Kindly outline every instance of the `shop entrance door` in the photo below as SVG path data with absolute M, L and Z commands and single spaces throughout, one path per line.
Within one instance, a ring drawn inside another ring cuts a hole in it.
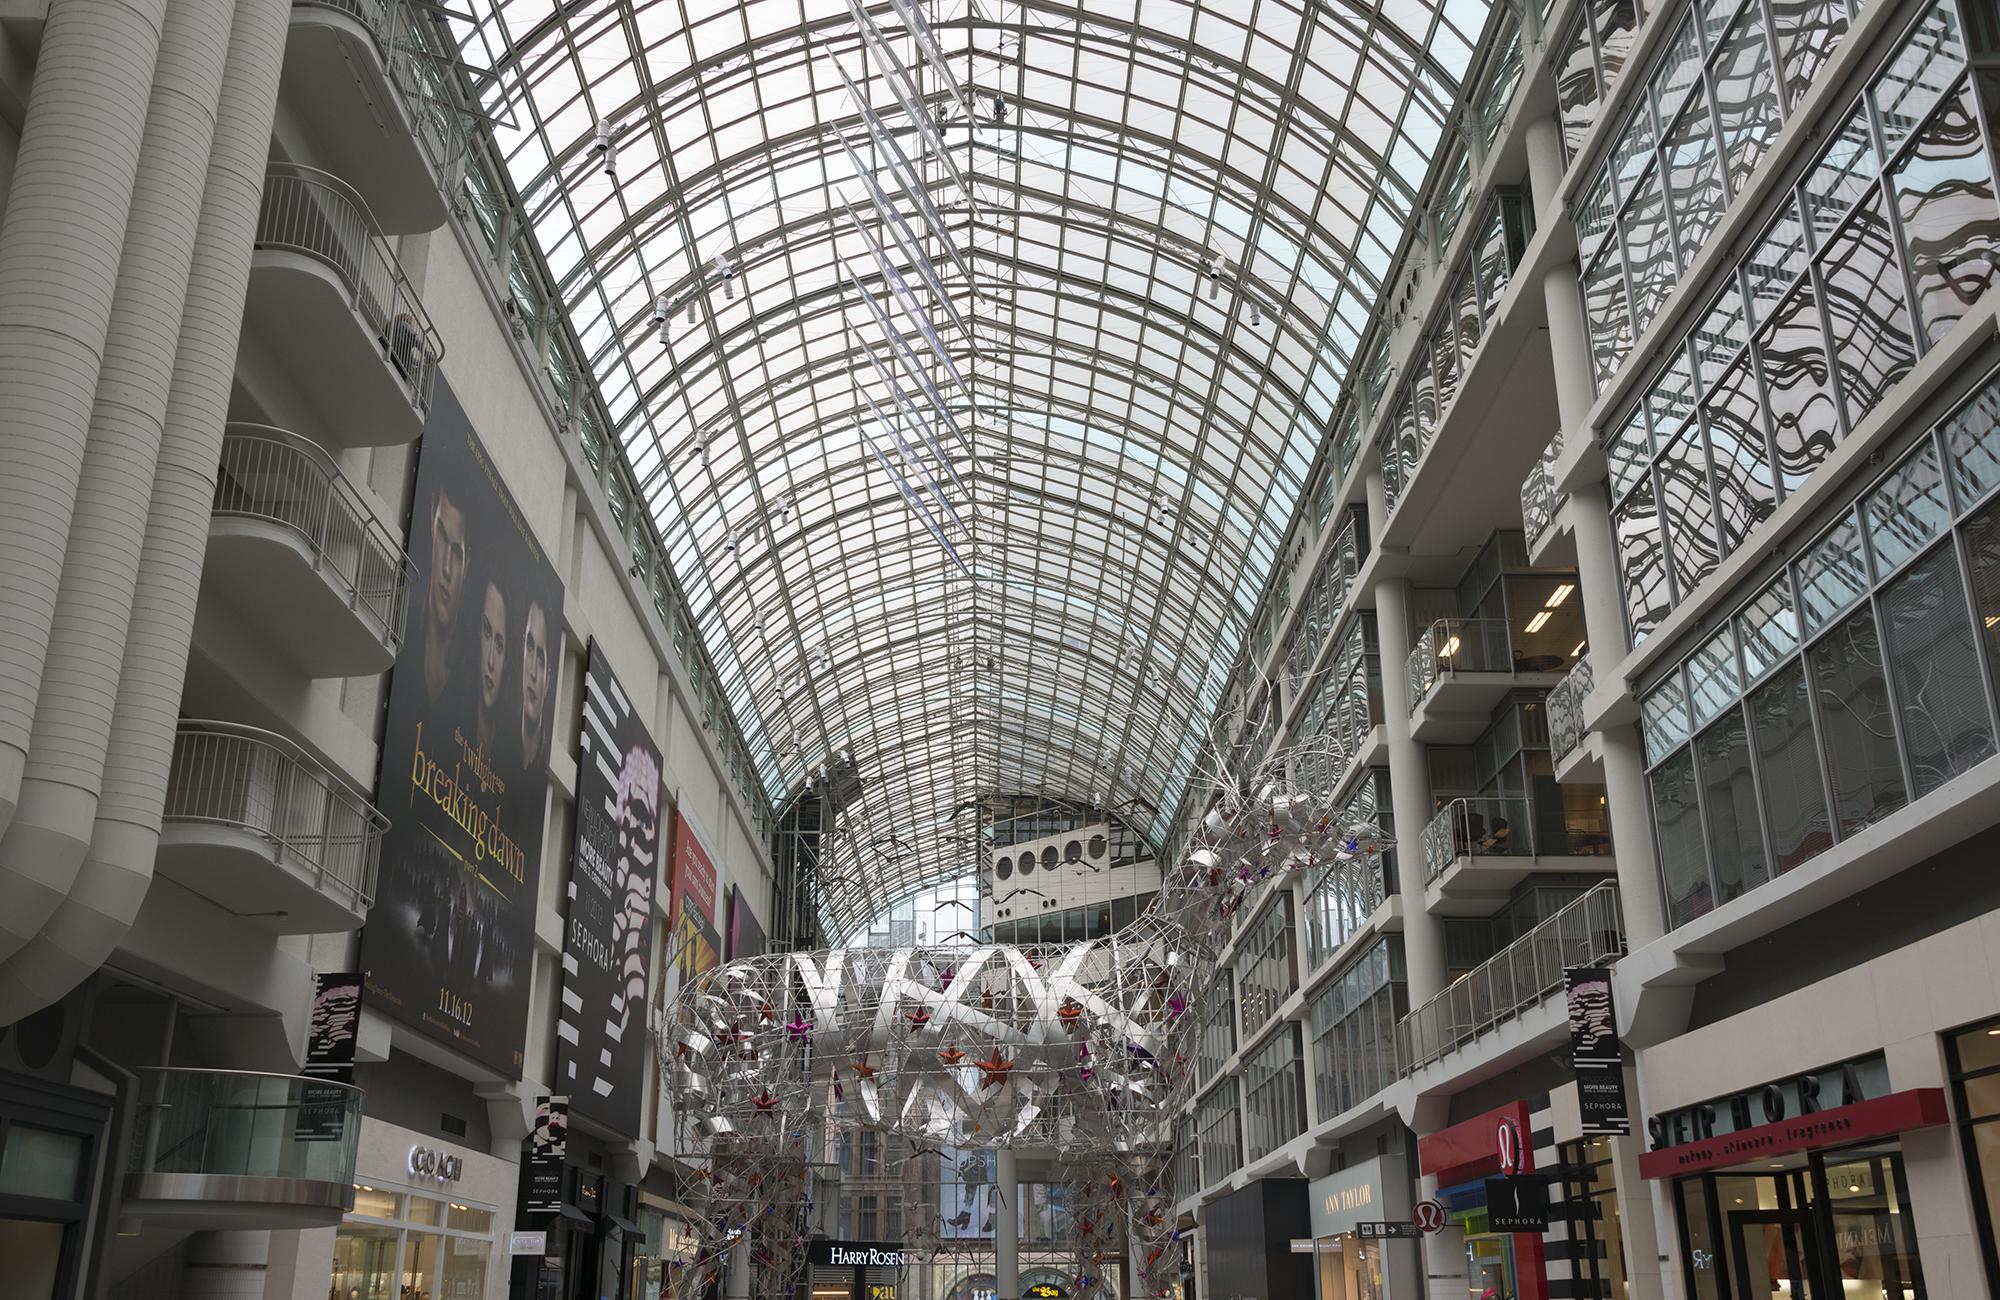
M 1810 1214 L 1803 1210 L 1747 1210 L 1730 1212 L 1727 1217 L 1736 1261 L 1736 1300 L 1828 1300 L 1811 1281 L 1812 1261 L 1817 1258 Z

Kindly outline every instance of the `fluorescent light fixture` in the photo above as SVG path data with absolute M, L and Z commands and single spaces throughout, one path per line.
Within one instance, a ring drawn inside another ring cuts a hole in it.
M 1587 641 L 1579 641 L 1570 653 L 1569 657 L 1574 658 L 1581 656 L 1587 645 Z
M 1552 609 L 1558 607 L 1571 595 L 1575 588 L 1575 584 L 1568 582 L 1562 582 L 1555 588 L 1545 602 L 1545 607 Z
M 1552 616 L 1552 611 L 1546 608 L 1539 611 L 1529 620 L 1524 629 L 1525 634 L 1533 634 L 1539 632 Z
M 1438 652 L 1440 658 L 1451 658 L 1457 653 L 1460 647 L 1460 638 L 1454 633 L 1444 644 Z

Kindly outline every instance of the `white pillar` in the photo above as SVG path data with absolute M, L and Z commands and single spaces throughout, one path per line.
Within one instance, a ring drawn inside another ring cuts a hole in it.
M 728 1300 L 749 1300 L 751 1293 L 751 1264 L 747 1239 L 732 1246 L 727 1257 L 725 1295 Z
M 26 765 L 102 357 L 119 270 L 166 0 L 53 0 L 48 10 L 4 221 L 0 221 L 0 831 L 12 822 Z
M 1665 933 L 1657 867 L 1645 786 L 1643 753 L 1636 727 L 1628 721 L 1598 728 L 1605 773 L 1606 798 L 1628 947 L 1635 950 Z M 1563 508 L 1574 533 L 1582 605 L 1592 663 L 1601 687 L 1623 689 L 1611 675 L 1628 650 L 1615 539 L 1611 531 L 1608 493 L 1600 481 L 1573 490 Z M 1576 263 L 1565 261 L 1547 272 L 1543 281 L 1562 437 L 1566 440 L 1593 436 L 1586 424 L 1594 397 Z
M 1557 198 L 1565 170 L 1560 125 L 1555 117 L 1544 114 L 1532 118 L 1526 125 L 1524 137 L 1527 157 L 1530 198 L 1537 217 L 1537 225 L 1545 224 L 1546 215 L 1557 208 Z
M 1411 737 L 1408 704 L 1407 661 L 1412 648 L 1407 580 L 1398 577 L 1379 580 L 1373 587 L 1382 670 L 1384 724 L 1388 745 L 1398 887 L 1403 903 L 1403 936 L 1409 998 L 1414 1007 L 1445 987 L 1446 966 L 1440 925 L 1425 907 L 1425 869 L 1421 835 L 1432 814 L 1425 747 Z M 1370 473 L 1371 497 L 1379 480 L 1379 473 Z
M 1424 1277 L 1422 1296 L 1432 1300 L 1459 1300 L 1469 1294 L 1463 1229 L 1456 1225 L 1448 1223 L 1438 1231 L 1424 1235 L 1420 1244 Z M 1427 1174 L 1419 1183 L 1421 1197 L 1427 1199 L 1436 1196 L 1437 1179 Z
M 0 840 L 0 878 L 13 882 L 9 905 L 0 915 L 0 959 L 8 959 L 36 936 L 73 890 L 92 838 L 142 543 L 202 196 L 234 6 L 206 0 L 169 0 L 163 31 L 86 441 L 17 811 Z
M 234 1296 L 262 1300 L 265 1294 L 271 1234 L 267 1231 L 229 1230 L 196 1233 L 188 1242 L 182 1269 L 181 1294 L 191 1300 L 221 1300 Z
M 1016 1154 L 1010 1146 L 1002 1146 L 996 1152 L 996 1206 L 995 1210 L 996 1300 L 1019 1300 L 1019 1189 Z

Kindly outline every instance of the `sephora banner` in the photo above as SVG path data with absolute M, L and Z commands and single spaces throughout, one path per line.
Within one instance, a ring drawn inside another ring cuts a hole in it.
M 591 1117 L 632 1138 L 640 1135 L 646 1047 L 646 996 L 652 944 L 652 902 L 658 862 L 661 754 L 611 670 L 598 644 L 591 642 L 577 777 L 577 831 L 569 882 L 557 1048 L 557 1083 L 569 1094 L 572 1113 Z
M 439 380 L 421 444 L 409 544 L 417 575 L 388 696 L 377 804 L 392 822 L 383 842 L 376 898 L 364 928 L 361 960 L 369 1003 L 513 1078 L 521 1075 L 532 958 L 532 936 L 554 719 L 550 707 L 562 628 L 560 582 L 447 384 Z
M 1623 1055 L 1617 1028 L 1610 969 L 1603 967 L 1578 967 L 1564 971 L 1572 1062 L 1578 1086 L 1581 1131 L 1587 1135 L 1626 1135 L 1631 1129 L 1624 1086 Z

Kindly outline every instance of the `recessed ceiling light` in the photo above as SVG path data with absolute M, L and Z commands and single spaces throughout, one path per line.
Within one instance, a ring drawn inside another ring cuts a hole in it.
M 1568 582 L 1564 582 L 1557 585 L 1545 602 L 1546 607 L 1552 609 L 1561 605 L 1575 589 L 1575 584 Z

